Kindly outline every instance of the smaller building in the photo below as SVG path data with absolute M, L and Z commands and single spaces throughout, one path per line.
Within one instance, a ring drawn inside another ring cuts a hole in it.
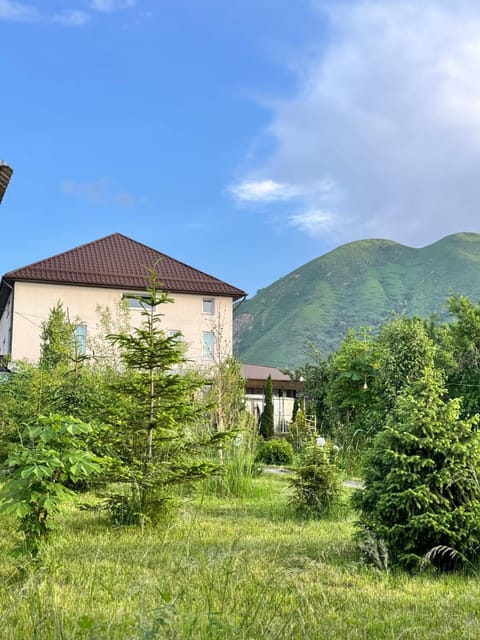
M 259 418 L 263 410 L 265 389 L 269 374 L 272 380 L 275 432 L 280 433 L 286 433 L 291 422 L 295 399 L 299 395 L 303 393 L 303 382 L 294 380 L 287 374 L 276 368 L 265 366 L 242 364 L 242 375 L 245 379 L 246 391 L 246 409 Z

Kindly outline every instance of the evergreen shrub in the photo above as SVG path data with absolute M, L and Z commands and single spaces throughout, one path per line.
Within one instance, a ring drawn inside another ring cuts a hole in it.
M 291 444 L 287 440 L 281 439 L 283 440 L 269 440 L 260 442 L 256 455 L 256 461 L 266 464 L 279 465 L 291 464 L 294 459 L 294 452 Z
M 364 471 L 364 489 L 354 494 L 354 504 L 359 511 L 359 528 L 385 542 L 390 563 L 410 570 L 420 567 L 426 554 L 439 569 L 451 569 L 451 557 L 474 560 L 480 541 L 480 486 L 476 475 L 480 464 L 480 440 L 476 427 L 480 417 L 475 416 L 467 420 L 459 419 L 461 399 L 442 400 L 443 391 L 437 373 L 427 369 L 422 377 L 401 392 L 383 430 L 378 433 L 367 456 Z M 447 562 L 447 554 L 432 554 L 432 549 L 449 547 L 452 551 Z
M 329 443 L 322 446 L 315 443 L 307 447 L 304 452 L 301 466 L 297 469 L 296 474 L 290 481 L 293 492 L 291 503 L 296 510 L 314 515 L 326 514 L 333 505 L 338 503 L 343 492 L 343 487 L 340 470 L 336 462 L 337 450 Z

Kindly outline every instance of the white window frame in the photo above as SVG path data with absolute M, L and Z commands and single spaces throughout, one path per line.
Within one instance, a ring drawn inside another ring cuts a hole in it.
M 87 324 L 84 322 L 80 322 L 74 325 L 74 336 L 75 340 L 76 350 L 79 355 L 86 355 L 87 351 Z
M 122 293 L 122 300 L 125 300 L 128 304 L 130 310 L 135 311 L 139 311 L 152 308 L 147 302 L 143 303 L 142 300 L 148 300 L 151 297 L 147 294 L 127 293 Z M 143 299 L 141 300 L 138 299 L 139 297 Z
M 202 334 L 202 359 L 205 361 L 213 361 L 215 356 L 215 346 L 216 348 L 215 339 L 215 335 L 213 331 L 204 331 Z
M 214 315 L 215 313 L 215 298 L 208 297 L 204 297 L 202 301 L 202 313 L 206 315 Z
M 175 337 L 176 339 L 175 341 L 179 343 L 183 342 L 184 337 L 181 331 L 182 330 L 177 329 L 175 330 L 169 330 L 168 333 L 168 337 Z

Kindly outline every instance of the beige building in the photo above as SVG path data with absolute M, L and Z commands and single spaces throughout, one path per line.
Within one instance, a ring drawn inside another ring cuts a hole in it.
M 162 305 L 162 328 L 168 333 L 180 331 L 187 345 L 187 358 L 197 364 L 212 362 L 220 349 L 225 356 L 232 352 L 233 302 L 247 295 L 243 291 L 116 232 L 106 237 L 10 272 L 4 275 L 0 284 L 0 355 L 7 356 L 13 361 L 26 359 L 35 363 L 39 359 L 42 323 L 47 319 L 52 308 L 60 301 L 74 325 L 79 349 L 87 353 L 101 331 L 100 312 L 108 308 L 114 316 L 122 305 L 129 305 L 129 322 L 133 327 L 141 320 L 141 302 L 127 298 L 132 294 L 140 295 L 145 292 L 149 272 L 155 268 L 161 288 L 169 293 L 175 303 Z

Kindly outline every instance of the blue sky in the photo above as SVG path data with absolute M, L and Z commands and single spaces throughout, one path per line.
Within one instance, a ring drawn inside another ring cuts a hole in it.
M 421 247 L 456 231 L 480 231 L 480 6 L 470 0 L 229 0 L 0 0 L 0 75 L 1 81 L 0 156 L 16 171 L 0 208 L 2 228 L 1 273 L 113 233 L 122 233 L 246 290 L 250 295 L 308 261 L 345 242 L 368 237 L 382 237 Z

